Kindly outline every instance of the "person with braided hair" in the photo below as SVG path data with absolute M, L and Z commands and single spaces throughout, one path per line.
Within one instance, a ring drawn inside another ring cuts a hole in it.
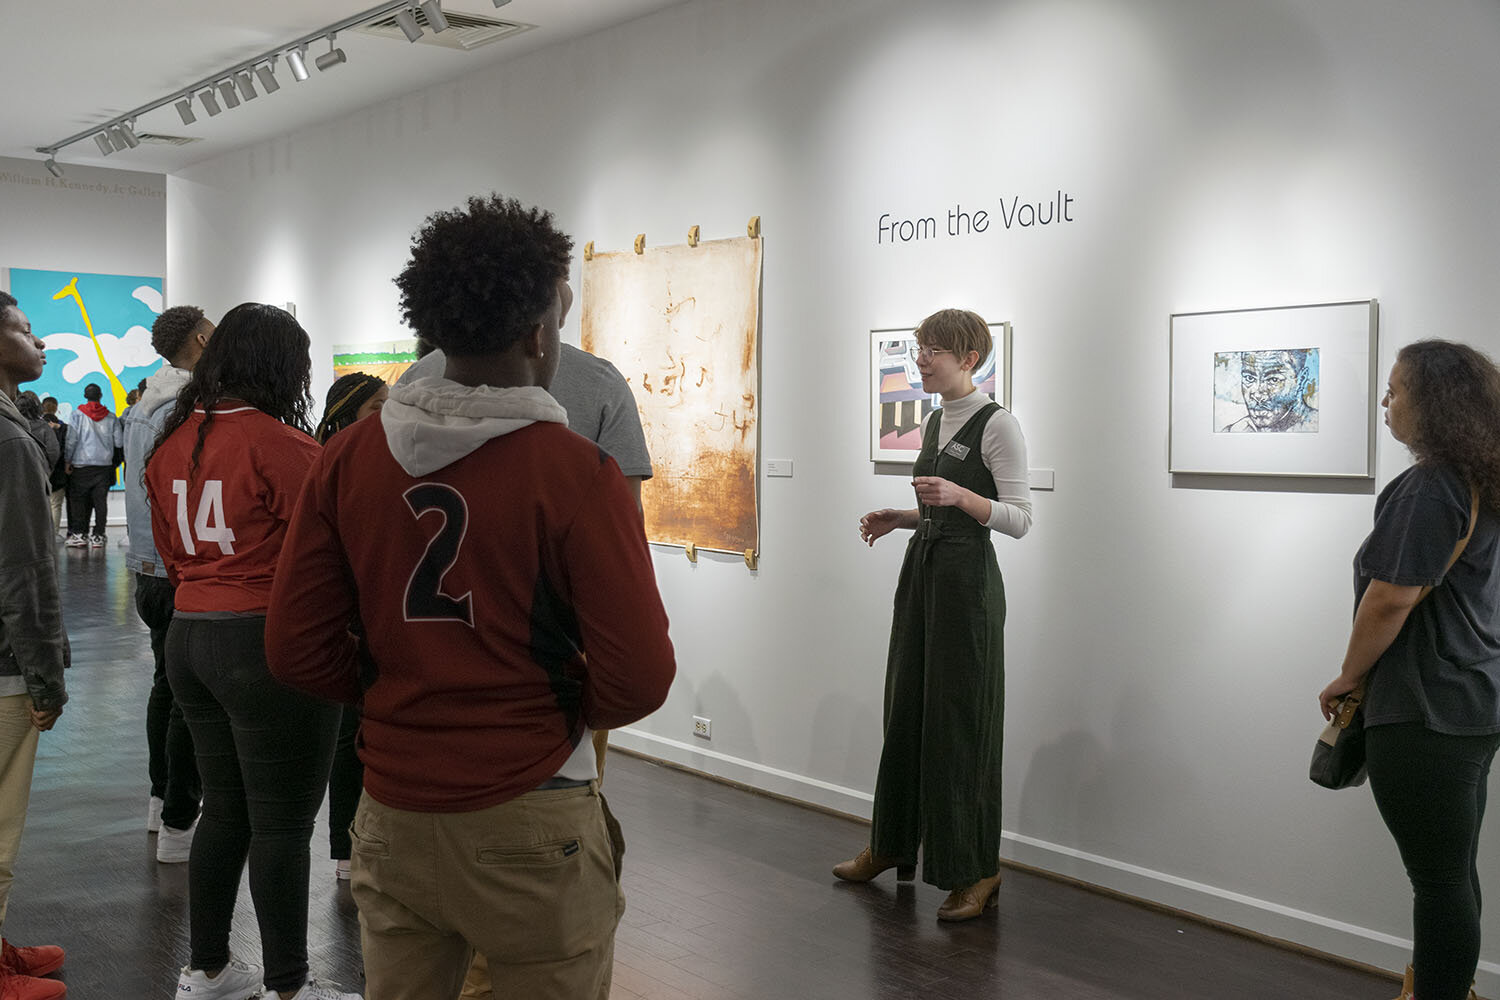
M 389 388 L 383 378 L 362 372 L 353 372 L 336 379 L 326 397 L 324 414 L 314 433 L 319 444 L 325 444 L 335 434 L 364 418 L 380 411 L 389 397 Z
M 351 872 L 351 844 L 350 831 L 363 783 L 363 767 L 357 752 L 357 739 L 361 713 L 358 704 L 344 704 L 341 709 L 341 721 L 328 783 L 330 857 L 336 862 L 335 875 L 338 880 L 349 880 Z M 337 378 L 327 394 L 324 415 L 315 432 L 319 444 L 326 444 L 334 434 L 381 410 L 389 396 L 389 388 L 382 378 L 362 372 L 353 372 Z

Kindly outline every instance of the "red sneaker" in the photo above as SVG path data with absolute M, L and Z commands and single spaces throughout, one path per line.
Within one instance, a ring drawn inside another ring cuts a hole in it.
M 0 1000 L 55 1000 L 66 997 L 67 989 L 65 984 L 57 980 L 36 978 L 12 973 L 8 970 L 0 969 Z
M 17 948 L 0 937 L 0 971 L 23 976 L 36 977 L 44 976 L 61 968 L 65 960 L 64 950 L 60 947 L 49 945 Z

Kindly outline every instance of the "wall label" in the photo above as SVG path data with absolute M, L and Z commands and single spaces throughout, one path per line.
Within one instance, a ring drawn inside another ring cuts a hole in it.
M 966 210 L 960 202 L 947 210 L 941 223 L 938 216 L 900 218 L 884 212 L 877 221 L 877 245 L 902 244 L 945 238 L 983 234 L 990 231 L 1026 230 L 1077 221 L 1072 214 L 1075 197 L 1059 188 L 1053 198 L 1032 201 L 1022 200 L 1021 196 L 1001 197 L 993 208 Z

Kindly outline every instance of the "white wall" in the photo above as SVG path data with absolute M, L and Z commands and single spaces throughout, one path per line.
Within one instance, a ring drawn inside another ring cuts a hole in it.
M 1305 780 L 1320 687 L 1337 672 L 1351 610 L 1349 561 L 1370 520 L 1373 490 L 1189 489 L 1166 474 L 1167 317 L 1171 312 L 1379 297 L 1383 372 L 1400 343 L 1441 334 L 1500 350 L 1489 297 L 1500 249 L 1499 9 L 1487 0 L 1331 0 L 1311 5 L 1282 0 L 942 0 L 701 0 L 187 170 L 168 179 L 169 274 L 179 295 L 217 312 L 245 298 L 297 302 L 326 386 L 331 344 L 399 334 L 391 282 L 424 215 L 491 188 L 553 208 L 581 244 L 679 243 L 694 223 L 707 239 L 735 235 L 758 213 L 765 225 L 762 458 L 793 458 L 796 478 L 762 480 L 762 569 L 709 555 L 692 567 L 677 549 L 655 552 L 681 668 L 669 703 L 616 742 L 851 812 L 866 813 L 878 756 L 887 620 L 902 544 L 861 545 L 855 521 L 868 508 L 911 504 L 904 477 L 875 474 L 867 459 L 868 330 L 912 323 L 937 307 L 958 304 L 1015 324 L 1014 403 L 1037 467 L 1057 469 L 1057 492 L 1037 495 L 1036 529 L 1022 542 L 998 542 L 1009 588 L 1006 824 L 1009 856 L 1392 969 L 1404 964 L 1410 899 L 1398 858 L 1366 791 L 1327 794 Z M 954 202 L 996 214 L 1000 198 L 1071 195 L 1073 223 L 877 246 L 878 216 L 939 216 Z M 1490 916 L 1480 989 L 1500 987 L 1500 922 Z M 1379 482 L 1403 468 L 1406 454 L 1382 436 Z M 1500 886 L 1494 823 L 1481 853 L 1488 882 Z M 690 737 L 692 714 L 713 718 L 712 749 Z

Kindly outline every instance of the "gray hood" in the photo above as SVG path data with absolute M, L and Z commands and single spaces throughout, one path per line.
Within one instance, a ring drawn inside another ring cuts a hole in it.
M 139 408 L 141 415 L 148 417 L 157 408 L 174 402 L 178 394 L 191 378 L 191 372 L 166 363 L 146 379 L 146 391 L 137 401 L 134 408 Z
M 567 424 L 566 411 L 544 389 L 535 386 L 506 388 L 468 387 L 434 375 L 392 388 L 387 402 L 379 415 L 391 453 L 408 475 L 418 478 L 443 468 L 464 457 L 491 440 L 541 421 Z

